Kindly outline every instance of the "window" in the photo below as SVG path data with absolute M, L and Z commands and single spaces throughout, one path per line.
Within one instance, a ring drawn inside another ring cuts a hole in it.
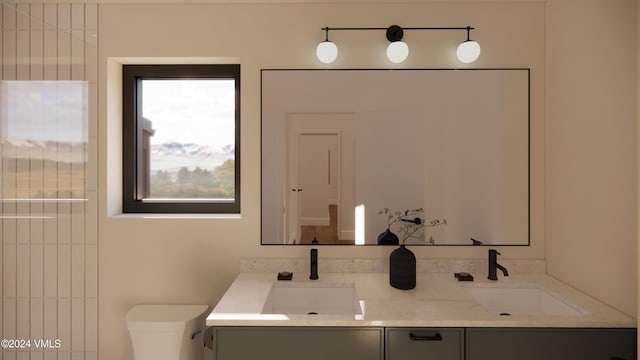
M 240 208 L 240 65 L 123 65 L 123 212 L 128 213 L 240 213 Z

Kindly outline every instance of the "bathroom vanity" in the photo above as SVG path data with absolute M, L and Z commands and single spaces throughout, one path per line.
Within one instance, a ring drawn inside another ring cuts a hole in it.
M 308 271 L 295 271 L 291 281 L 277 281 L 277 272 L 242 272 L 207 318 L 207 325 L 214 328 L 214 349 L 217 360 L 264 358 L 285 359 L 380 359 L 395 360 L 432 358 L 437 359 L 636 359 L 636 320 L 540 272 L 519 273 L 516 265 L 507 266 L 513 269 L 511 276 L 492 281 L 486 279 L 486 273 L 470 269 L 475 278 L 474 282 L 458 282 L 447 266 L 439 267 L 441 272 L 418 273 L 417 287 L 409 291 L 395 289 L 388 285 L 388 273 L 379 272 L 359 273 L 329 273 L 320 271 L 320 280 L 308 280 Z
M 422 328 L 376 327 L 362 328 L 340 327 L 215 327 L 214 331 L 216 359 L 257 359 L 269 354 L 268 358 L 283 359 L 352 359 L 356 360 L 375 359 L 402 360 L 425 359 L 467 359 L 471 360 L 492 359 L 502 360 L 523 359 L 635 359 L 636 330 L 632 329 L 540 328 Z

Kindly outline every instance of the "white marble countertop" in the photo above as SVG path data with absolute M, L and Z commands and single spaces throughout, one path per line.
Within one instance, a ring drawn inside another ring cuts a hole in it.
M 547 275 L 538 273 L 526 274 L 517 273 L 505 278 L 500 273 L 498 282 L 488 281 L 485 273 L 472 273 L 475 279 L 472 284 L 486 283 L 511 285 L 526 284 L 537 284 L 557 294 L 586 311 L 585 315 L 575 316 L 525 315 L 502 316 L 491 312 L 475 301 L 462 286 L 468 286 L 470 282 L 458 282 L 451 273 L 418 273 L 416 289 L 409 290 L 399 290 L 389 286 L 389 273 L 320 273 L 320 280 L 310 281 L 306 272 L 295 272 L 292 282 L 337 283 L 354 283 L 365 312 L 361 315 L 316 315 L 260 314 L 271 287 L 277 278 L 277 272 L 242 272 L 236 279 L 205 321 L 208 326 L 345 326 L 366 327 L 370 326 L 387 327 L 582 327 L 605 328 L 636 328 L 636 320 L 606 305 Z

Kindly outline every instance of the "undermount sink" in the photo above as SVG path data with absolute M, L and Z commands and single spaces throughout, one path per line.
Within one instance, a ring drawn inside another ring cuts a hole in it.
M 266 314 L 303 314 L 314 315 L 318 314 L 323 315 L 359 315 L 363 313 L 354 283 L 319 283 L 297 282 L 277 282 L 272 285 L 261 313 Z
M 581 316 L 587 314 L 585 310 L 569 302 L 557 294 L 537 284 L 515 285 L 485 284 L 477 284 L 463 287 L 475 300 L 488 310 L 503 315 L 541 315 L 564 316 Z

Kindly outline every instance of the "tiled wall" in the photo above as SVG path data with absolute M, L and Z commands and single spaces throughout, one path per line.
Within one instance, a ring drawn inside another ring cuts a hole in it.
M 0 232 L 1 236 L 0 261 L 0 292 L 2 304 L 0 311 L 0 339 L 16 339 L 20 343 L 2 342 L 1 359 L 97 359 L 97 192 L 95 164 L 97 106 L 95 102 L 97 85 L 97 5 L 80 3 L 62 4 L 44 2 L 29 4 L 1 1 L 0 8 L 1 29 L 0 60 L 1 67 L 0 126 L 2 165 L 0 169 Z

